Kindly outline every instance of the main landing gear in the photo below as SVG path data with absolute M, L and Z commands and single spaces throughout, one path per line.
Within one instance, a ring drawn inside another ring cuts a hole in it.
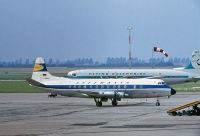
M 113 107 L 118 105 L 118 102 L 116 100 L 112 100 L 112 105 Z
M 97 107 L 102 107 L 102 102 L 106 102 L 109 100 L 106 98 L 94 98 L 94 100 L 96 104 Z M 118 104 L 117 100 L 115 99 L 111 99 L 112 103 L 111 101 L 113 107 L 117 106 Z
M 96 104 L 97 107 L 102 107 L 102 102 L 100 98 L 94 98 L 94 100 Z
M 54 98 L 58 95 L 56 94 L 52 93 L 48 95 L 48 97 L 53 98 Z

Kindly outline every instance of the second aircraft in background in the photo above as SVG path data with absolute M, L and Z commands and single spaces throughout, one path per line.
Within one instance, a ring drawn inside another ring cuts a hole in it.
M 134 69 L 136 68 L 130 69 L 89 69 L 77 70 L 69 72 L 67 76 L 71 78 L 142 78 L 157 79 L 161 79 L 165 81 L 166 83 L 171 85 L 173 84 L 177 84 L 187 82 L 195 82 L 199 80 L 200 80 L 200 52 L 199 50 L 195 50 L 192 55 L 192 57 L 190 65 L 186 67 L 177 68 L 169 69 L 157 69 L 159 68 L 151 69 Z

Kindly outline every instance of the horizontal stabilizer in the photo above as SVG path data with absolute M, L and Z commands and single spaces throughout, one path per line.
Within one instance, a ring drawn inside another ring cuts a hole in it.
M 47 87 L 45 85 L 30 78 L 27 78 L 26 81 L 31 85 L 39 87 Z

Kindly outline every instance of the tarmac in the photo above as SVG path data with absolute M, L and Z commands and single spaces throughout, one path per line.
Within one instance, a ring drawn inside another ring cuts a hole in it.
M 81 98 L 72 98 L 59 96 L 55 98 L 48 98 L 48 94 L 44 93 L 37 93 L 33 94 L 29 93 L 25 94 L 17 93 L 4 93 L 0 94 L 0 136 L 67 136 L 100 136 L 104 135 L 123 136 L 196 136 L 200 136 L 200 116 L 171 116 L 166 113 L 166 111 L 179 105 L 200 99 L 200 93 L 195 92 L 191 93 L 179 93 L 169 98 L 164 98 L 160 99 L 161 105 L 160 107 L 155 106 L 156 99 L 132 99 L 123 99 L 117 107 L 112 107 L 110 102 L 104 103 L 102 107 L 96 107 L 93 99 Z

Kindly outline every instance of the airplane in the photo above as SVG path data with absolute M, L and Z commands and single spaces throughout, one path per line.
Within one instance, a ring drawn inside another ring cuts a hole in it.
M 54 94 L 71 97 L 92 98 L 93 98 L 95 102 L 97 107 L 101 107 L 102 106 L 102 102 L 106 102 L 110 99 L 112 103 L 113 106 L 117 106 L 119 100 L 120 102 L 122 98 L 157 98 L 156 106 L 160 106 L 159 97 L 164 97 L 174 95 L 176 94 L 176 91 L 172 88 L 166 84 L 165 84 L 163 80 L 159 79 L 147 79 L 143 78 L 139 79 L 74 79 L 63 77 L 57 77 L 50 74 L 47 69 L 44 59 L 40 57 L 38 57 L 35 62 L 32 75 L 30 79 L 27 79 L 30 85 L 36 86 L 44 89 L 48 92 Z
M 72 78 L 141 78 L 158 79 L 158 78 L 163 80 L 168 84 L 172 85 L 173 84 L 178 84 L 188 82 L 195 82 L 199 80 L 200 80 L 200 50 L 194 50 L 192 54 L 192 60 L 190 64 L 186 67 L 177 68 L 169 69 L 160 69 L 156 68 L 150 69 L 134 69 L 136 68 L 130 69 L 90 69 L 76 70 L 68 72 L 67 77 Z

